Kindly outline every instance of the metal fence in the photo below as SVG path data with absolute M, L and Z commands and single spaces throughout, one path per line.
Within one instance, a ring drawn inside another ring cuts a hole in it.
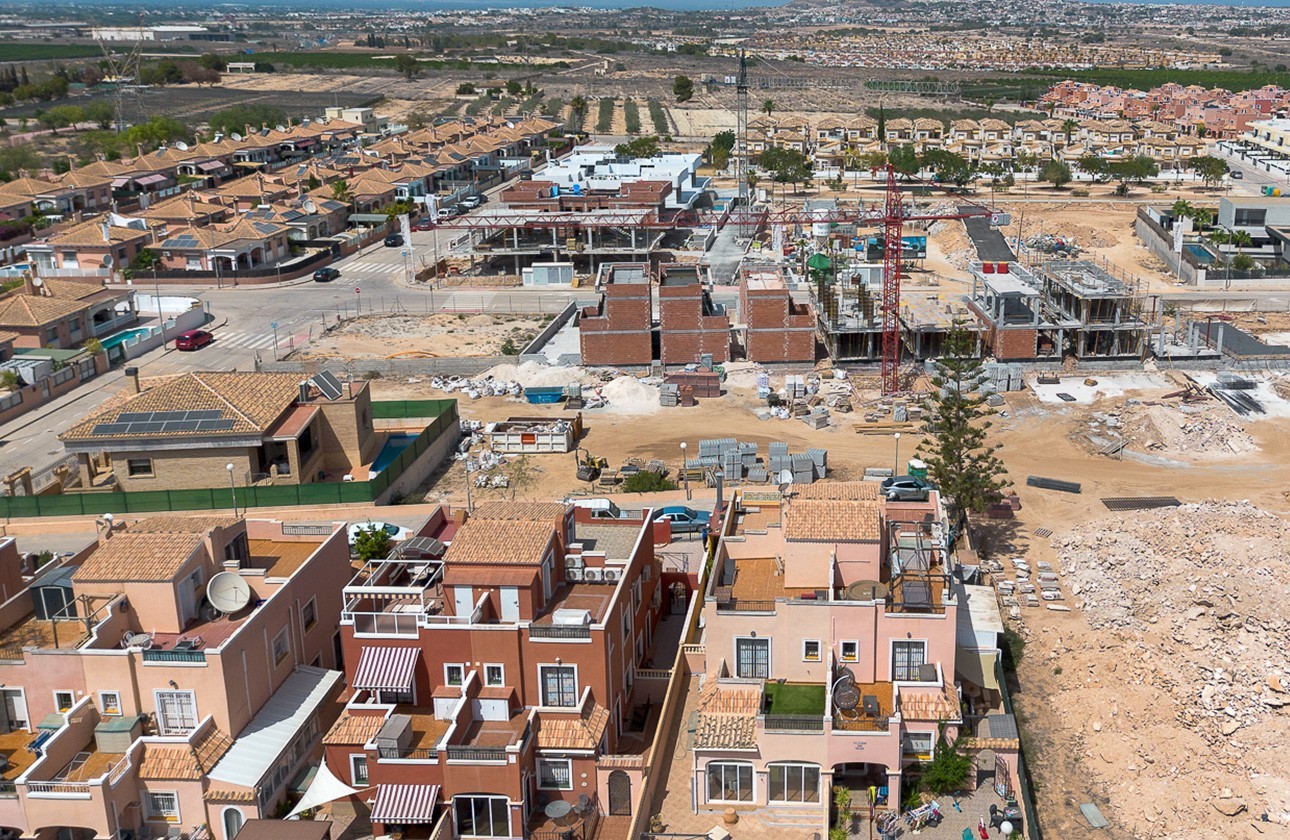
M 41 496 L 10 496 L 0 498 L 0 516 L 9 517 L 100 515 L 104 513 L 143 513 L 186 510 L 215 510 L 239 508 L 372 503 L 442 435 L 457 426 L 459 421 L 456 400 L 373 402 L 373 417 L 383 419 L 406 418 L 435 418 L 393 462 L 373 478 L 365 481 L 304 484 L 123 492 L 101 491 Z

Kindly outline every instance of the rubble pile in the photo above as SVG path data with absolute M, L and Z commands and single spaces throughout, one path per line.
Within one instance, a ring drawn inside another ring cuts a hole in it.
M 1052 538 L 1070 592 L 1094 632 L 1081 647 L 1102 649 L 1105 655 L 1090 659 L 1082 690 L 1060 692 L 1054 703 L 1074 716 L 1087 718 L 1082 736 L 1086 766 L 1107 791 L 1121 823 L 1132 825 L 1136 837 L 1173 828 L 1203 833 L 1237 816 L 1290 827 L 1290 762 L 1283 753 L 1290 734 L 1290 617 L 1285 605 L 1290 589 L 1290 528 L 1285 520 L 1243 501 L 1211 501 L 1179 507 L 1137 512 Z M 1074 672 L 1079 659 L 1059 639 L 1051 660 Z M 1148 806 L 1166 796 L 1171 813 Z
M 1121 439 L 1130 449 L 1171 454 L 1220 457 L 1245 454 L 1258 451 L 1259 447 L 1253 437 L 1240 425 L 1232 420 L 1232 413 L 1215 404 L 1146 404 L 1129 399 L 1118 407 L 1094 413 L 1088 423 L 1089 434 L 1098 444 Z

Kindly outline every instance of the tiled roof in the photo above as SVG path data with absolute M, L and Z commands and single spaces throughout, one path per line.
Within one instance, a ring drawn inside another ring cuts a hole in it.
M 875 500 L 879 498 L 879 482 L 854 481 L 852 482 L 821 482 L 808 485 L 794 486 L 794 491 L 798 499 L 821 499 L 855 501 L 864 500 Z
M 145 386 L 144 390 L 91 415 L 62 434 L 61 440 L 101 440 L 157 437 L 156 433 L 95 435 L 93 431 L 98 424 L 113 423 L 124 412 L 148 412 L 190 410 L 222 410 L 224 419 L 233 421 L 232 427 L 218 432 L 202 431 L 166 432 L 166 438 L 199 438 L 213 435 L 263 435 L 299 395 L 300 375 L 251 372 L 194 372 Z
M 204 801 L 225 802 L 253 802 L 257 799 L 254 790 L 244 790 L 219 786 L 208 789 L 203 795 Z
M 151 232 L 135 228 L 109 225 L 107 229 L 108 241 L 104 239 L 102 222 L 90 221 L 69 228 L 49 238 L 50 243 L 59 246 L 103 246 L 151 238 Z
M 868 542 L 877 541 L 881 538 L 880 505 L 877 501 L 855 501 L 799 498 L 790 503 L 783 517 L 785 538 L 790 541 L 829 542 Z
M 34 197 L 45 194 L 66 192 L 67 187 L 59 184 L 34 178 L 27 177 L 0 184 L 0 195 L 27 197 Z
M 205 515 L 162 515 L 149 517 L 130 524 L 126 530 L 130 533 L 139 534 L 143 533 L 166 534 L 206 534 L 213 530 L 230 526 L 240 522 L 239 518 L 230 514 L 207 514 Z
M 91 280 L 77 279 L 41 278 L 43 290 L 47 296 L 68 300 L 81 300 L 92 297 L 107 290 L 102 281 L 96 278 Z M 122 294 L 115 290 L 111 290 L 113 294 Z
M 938 692 L 911 690 L 907 693 L 902 692 L 900 699 L 900 710 L 903 719 L 919 721 L 942 721 L 957 720 L 961 718 L 961 711 L 958 697 L 952 686 L 948 686 L 943 690 Z
M 481 520 L 473 517 L 455 533 L 445 557 L 450 569 L 454 564 L 512 564 L 537 565 L 541 563 L 549 544 L 556 534 L 555 524 L 548 519 L 537 520 Z
M 16 293 L 0 299 L 0 327 L 39 327 L 58 321 L 64 318 L 87 310 L 89 305 L 78 301 Z
M 362 745 L 368 743 L 380 730 L 386 721 L 382 715 L 356 715 L 343 711 L 340 717 L 322 739 L 325 745 Z
M 760 710 L 762 692 L 760 686 L 752 685 L 723 685 L 713 679 L 702 691 L 697 708 L 700 713 L 724 713 L 756 715 Z
M 153 533 L 132 533 L 128 530 L 116 534 L 95 549 L 73 574 L 73 582 L 121 582 L 125 581 L 154 582 L 170 581 L 204 541 L 199 534 Z
M 562 749 L 595 750 L 600 743 L 609 722 L 609 710 L 597 704 L 592 704 L 588 712 L 578 717 L 556 717 L 545 715 L 541 716 L 537 739 L 538 749 Z
M 509 520 L 547 521 L 553 523 L 564 516 L 566 509 L 565 505 L 557 502 L 503 502 L 497 501 L 481 505 L 469 516 L 473 520 L 502 521 Z
M 210 726 L 193 745 L 174 745 L 145 742 L 139 773 L 141 778 L 153 780 L 199 780 L 209 771 L 232 744 L 231 739 L 216 727 Z
M 698 716 L 693 746 L 697 749 L 754 749 L 756 745 L 756 718 L 761 702 L 761 686 L 723 686 L 712 680 L 702 693 L 698 705 Z

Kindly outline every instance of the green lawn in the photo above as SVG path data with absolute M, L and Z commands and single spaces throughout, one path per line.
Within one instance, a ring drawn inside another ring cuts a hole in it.
M 823 715 L 825 710 L 826 688 L 823 684 L 778 683 L 767 682 L 765 691 L 768 701 L 768 713 L 782 715 Z

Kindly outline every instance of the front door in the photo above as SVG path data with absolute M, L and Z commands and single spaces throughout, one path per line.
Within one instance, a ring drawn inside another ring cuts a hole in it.
M 621 770 L 615 770 L 610 773 L 608 780 L 609 798 L 609 815 L 631 815 L 632 811 L 631 792 L 631 780 L 627 773 Z
M 503 621 L 518 621 L 520 616 L 519 609 L 519 594 L 518 587 L 506 586 L 501 588 L 501 617 Z
M 461 586 L 454 587 L 455 616 L 460 617 L 470 617 L 473 612 L 474 603 L 473 596 L 473 588 Z
M 28 729 L 28 715 L 24 692 L 20 689 L 7 688 L 0 691 L 0 702 L 4 719 L 3 723 L 7 725 L 7 731 L 23 729 Z

